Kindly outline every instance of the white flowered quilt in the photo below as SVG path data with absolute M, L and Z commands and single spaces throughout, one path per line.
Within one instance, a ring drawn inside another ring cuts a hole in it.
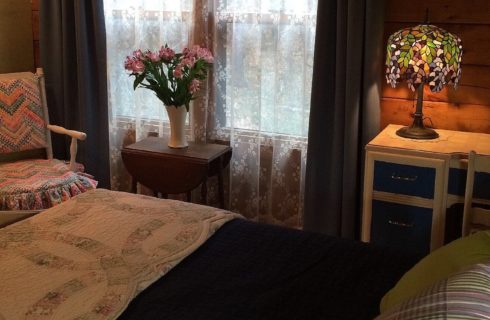
M 9 226 L 0 230 L 0 319 L 113 319 L 123 312 L 132 298 L 171 269 L 200 246 L 221 226 L 238 215 L 219 209 L 171 200 L 164 200 L 138 195 L 98 189 L 89 191 L 33 217 Z

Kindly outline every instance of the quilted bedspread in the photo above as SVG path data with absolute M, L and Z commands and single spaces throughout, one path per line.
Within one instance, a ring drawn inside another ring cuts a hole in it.
M 89 191 L 33 217 L 9 226 L 0 230 L 0 319 L 112 319 L 118 316 L 135 296 L 166 273 L 205 242 L 224 223 L 238 216 L 224 210 L 171 200 L 164 200 L 138 195 L 98 189 Z

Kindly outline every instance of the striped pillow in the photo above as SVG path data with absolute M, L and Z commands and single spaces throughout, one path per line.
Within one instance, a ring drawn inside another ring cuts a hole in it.
M 411 319 L 415 320 L 432 319 L 490 319 L 490 263 L 486 264 L 476 264 L 465 270 L 437 283 L 420 294 L 394 307 L 376 318 L 378 320 L 407 320 Z

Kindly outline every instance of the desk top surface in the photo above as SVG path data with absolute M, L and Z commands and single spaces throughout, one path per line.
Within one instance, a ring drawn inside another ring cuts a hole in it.
M 383 147 L 405 149 L 428 152 L 451 154 L 467 154 L 472 150 L 479 154 L 486 155 L 490 155 L 490 134 L 466 132 L 436 129 L 439 134 L 439 138 L 428 140 L 420 140 L 404 138 L 396 135 L 396 131 L 403 126 L 390 124 L 367 145 L 367 149 L 374 147 Z
M 171 148 L 167 146 L 167 139 L 159 137 L 149 137 L 123 148 L 122 153 L 142 153 L 161 157 L 184 158 L 188 158 L 211 161 L 227 152 L 233 150 L 229 146 L 217 144 L 208 144 L 189 142 L 189 146 L 185 148 Z

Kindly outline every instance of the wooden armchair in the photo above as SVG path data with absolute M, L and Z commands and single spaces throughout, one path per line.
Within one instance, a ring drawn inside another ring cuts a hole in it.
M 44 80 L 42 69 L 38 69 L 36 74 L 28 72 L 4 74 L 0 74 L 0 223 L 31 215 L 60 203 L 76 195 L 96 187 L 97 183 L 92 177 L 83 173 L 83 166 L 75 162 L 77 147 L 77 140 L 85 140 L 86 133 L 66 129 L 55 125 L 49 125 L 48 111 L 46 101 Z M 53 158 L 51 143 L 51 132 L 65 134 L 71 137 L 70 159 L 69 164 Z

